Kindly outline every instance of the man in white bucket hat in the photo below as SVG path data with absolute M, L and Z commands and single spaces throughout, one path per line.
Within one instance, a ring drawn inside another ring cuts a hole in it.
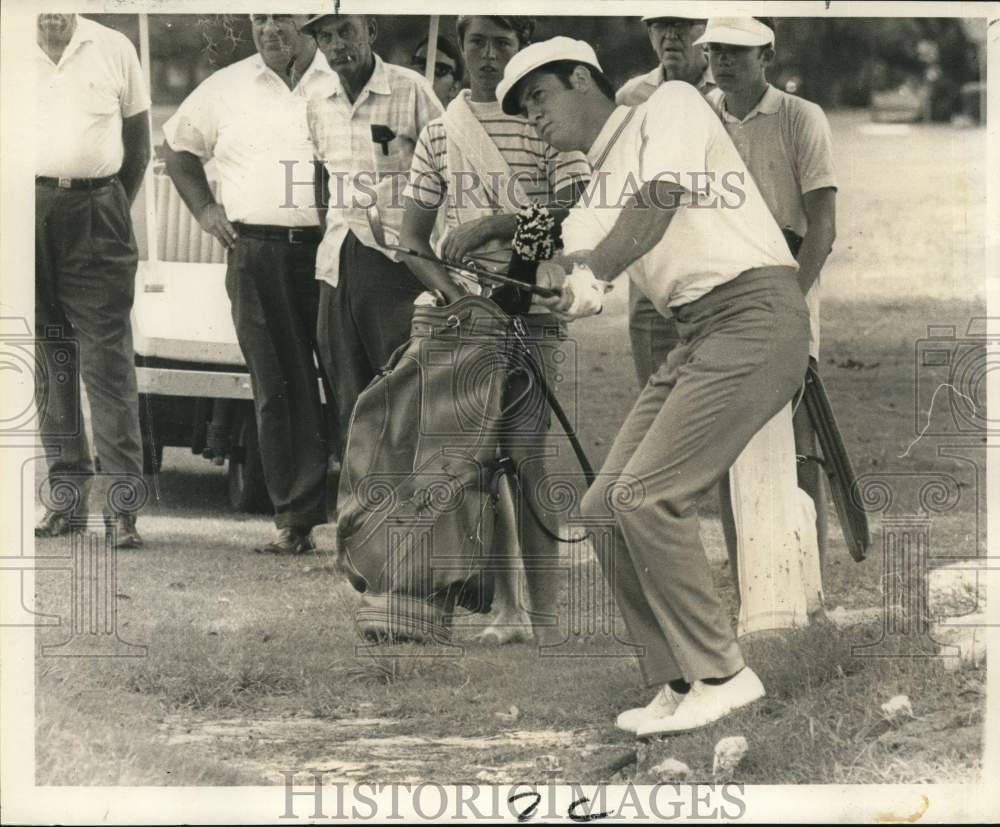
M 712 17 L 698 43 L 708 49 L 711 67 L 720 87 L 709 98 L 760 190 L 773 216 L 783 231 L 799 264 L 799 280 L 810 314 L 810 357 L 814 364 L 818 361 L 819 331 L 820 273 L 831 250 L 836 236 L 836 180 L 833 164 L 831 131 L 825 115 L 818 105 L 769 85 L 765 73 L 775 54 L 775 27 L 772 18 Z M 821 501 L 820 474 L 812 462 L 799 467 L 798 484 L 815 501 L 817 540 L 821 556 L 826 546 L 826 509 Z M 804 405 L 799 406 L 793 419 L 797 455 L 815 455 L 815 437 Z M 734 485 L 738 487 L 742 469 L 739 462 L 733 472 Z
M 796 278 L 796 264 L 775 221 L 718 118 L 692 85 L 667 81 L 640 107 L 616 106 L 593 49 L 585 42 L 559 37 L 526 48 L 510 59 L 496 93 L 505 113 L 521 112 L 558 151 L 585 150 L 593 168 L 592 183 L 562 225 L 567 264 L 572 268 L 557 299 L 546 300 L 555 312 L 573 320 L 602 310 L 603 284 L 624 271 L 660 312 L 674 315 L 681 341 L 647 383 L 616 437 L 597 481 L 587 492 L 579 510 L 592 523 L 606 519 L 612 542 L 600 558 L 633 642 L 644 648 L 639 663 L 647 685 L 660 688 L 650 705 L 622 713 L 616 725 L 642 737 L 701 728 L 763 697 L 765 688 L 745 663 L 715 588 L 699 535 L 697 502 L 720 479 L 755 433 L 788 402 L 800 384 L 807 360 L 808 314 Z
M 659 61 L 657 66 L 649 72 L 628 80 L 616 94 L 616 103 L 633 106 L 645 102 L 662 83 L 672 80 L 679 80 L 692 84 L 701 94 L 706 94 L 716 87 L 703 47 L 695 44 L 705 31 L 706 18 L 676 14 L 672 16 L 647 15 L 640 18 L 646 27 L 650 43 Z

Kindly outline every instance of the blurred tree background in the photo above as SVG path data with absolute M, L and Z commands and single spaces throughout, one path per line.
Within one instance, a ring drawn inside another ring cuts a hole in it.
M 976 41 L 985 37 L 985 19 L 931 18 L 777 18 L 776 59 L 769 73 L 770 82 L 829 108 L 869 106 L 873 93 L 897 88 L 909 83 L 929 83 L 933 89 L 933 119 L 945 120 L 957 111 L 961 86 L 982 79 L 985 63 Z M 254 52 L 248 17 L 243 15 L 149 15 L 154 104 L 177 104 L 203 79 L 217 69 Z M 563 34 L 590 41 L 614 86 L 656 65 L 643 25 L 637 18 L 539 16 L 535 40 Z M 429 17 L 415 16 L 378 16 L 379 34 L 375 49 L 387 61 L 407 64 L 414 47 L 427 34 Z M 91 15 L 99 22 L 117 29 L 138 43 L 137 15 Z M 441 17 L 441 33 L 455 39 L 455 17 Z

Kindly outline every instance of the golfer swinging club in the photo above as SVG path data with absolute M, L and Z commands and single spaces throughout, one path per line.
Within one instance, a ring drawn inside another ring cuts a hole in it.
M 505 113 L 522 113 L 558 151 L 585 150 L 594 170 L 587 193 L 563 223 L 566 275 L 561 297 L 543 300 L 557 313 L 570 320 L 601 312 L 604 282 L 624 271 L 661 313 L 671 312 L 677 322 L 681 342 L 653 375 L 624 422 L 597 480 L 585 496 L 580 510 L 588 518 L 608 516 L 609 503 L 631 501 L 627 509 L 612 506 L 614 546 L 601 561 L 632 640 L 644 648 L 639 664 L 647 685 L 660 688 L 650 704 L 618 715 L 617 726 L 641 737 L 699 729 L 764 696 L 764 686 L 745 662 L 715 589 L 699 534 L 697 500 L 718 482 L 753 435 L 788 402 L 800 384 L 808 354 L 809 316 L 796 279 L 796 264 L 761 195 L 718 118 L 694 88 L 682 82 L 664 82 L 644 105 L 618 108 L 593 50 L 587 43 L 560 36 L 525 48 L 510 60 L 496 92 Z

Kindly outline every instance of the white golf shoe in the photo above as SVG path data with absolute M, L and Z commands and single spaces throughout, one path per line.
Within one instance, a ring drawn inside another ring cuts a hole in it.
M 644 707 L 633 708 L 620 713 L 616 720 L 616 727 L 624 731 L 635 733 L 640 723 L 666 717 L 671 716 L 677 708 L 680 701 L 684 696 L 676 693 L 665 684 L 654 697 L 651 702 Z
M 693 683 L 690 691 L 682 697 L 673 714 L 666 717 L 649 715 L 641 717 L 636 726 L 636 734 L 638 738 L 685 732 L 701 728 L 717 721 L 737 710 L 747 706 L 765 696 L 765 690 L 759 678 L 750 668 L 746 667 L 724 684 L 710 685 L 698 680 Z

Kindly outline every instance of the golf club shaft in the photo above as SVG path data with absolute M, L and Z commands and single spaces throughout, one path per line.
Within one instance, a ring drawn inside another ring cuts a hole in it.
M 557 296 L 561 294 L 559 290 L 530 284 L 478 267 L 452 264 L 433 256 L 403 246 L 383 243 L 382 247 L 438 264 L 456 272 L 467 273 L 481 279 L 490 280 L 503 285 L 512 286 L 545 297 Z

